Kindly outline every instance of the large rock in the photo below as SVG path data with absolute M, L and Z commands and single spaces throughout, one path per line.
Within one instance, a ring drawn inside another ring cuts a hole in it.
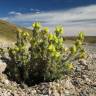
M 0 62 L 0 73 L 1 75 L 3 71 L 4 72 L 7 66 L 6 63 L 4 63 L 1 59 Z

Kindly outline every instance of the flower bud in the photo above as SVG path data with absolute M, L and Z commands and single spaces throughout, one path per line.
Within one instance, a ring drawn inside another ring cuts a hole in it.
M 64 43 L 63 42 L 63 38 L 60 38 L 59 41 L 60 44 Z
M 71 47 L 70 50 L 72 54 L 75 54 L 77 51 L 77 49 L 75 45 Z
M 66 69 L 69 71 L 72 71 L 70 70 L 74 69 L 74 65 L 71 63 L 67 63 L 69 64 L 65 64 Z
M 58 33 L 61 34 L 65 31 L 64 30 L 62 26 L 57 26 L 55 31 L 58 35 Z
M 82 43 L 80 40 L 77 40 L 75 43 L 76 46 L 79 47 L 83 44 Z
M 87 56 L 85 52 L 82 52 L 80 55 L 81 60 L 82 59 L 86 59 Z
M 38 22 L 36 22 L 32 24 L 32 27 L 38 29 L 42 28 L 41 27 L 41 24 Z
M 84 40 L 84 33 L 82 32 L 79 33 L 79 38 L 80 40 Z
M 53 40 L 53 34 L 49 34 L 48 38 L 49 40 Z
M 52 44 L 51 43 L 48 47 L 48 50 L 54 52 L 56 51 L 55 46 Z
M 54 33 L 53 38 L 56 43 L 58 43 L 58 39 Z
M 49 32 L 49 28 L 47 27 L 45 27 L 44 30 L 45 33 L 48 33 Z
M 74 68 L 73 64 L 71 63 L 69 63 L 68 66 L 68 70 L 70 70 Z
M 55 59 L 56 58 L 60 57 L 60 52 L 55 52 L 54 57 L 55 55 Z
M 17 47 L 14 48 L 15 51 L 19 51 L 19 48 Z

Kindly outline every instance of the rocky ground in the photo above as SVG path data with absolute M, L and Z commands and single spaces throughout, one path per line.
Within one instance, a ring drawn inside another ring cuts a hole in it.
M 91 46 L 88 46 L 88 45 L 84 47 L 87 49 L 89 56 L 87 60 L 80 60 L 78 64 L 77 62 L 75 66 L 75 70 L 74 74 L 69 77 L 70 76 L 65 76 L 65 79 L 61 80 L 59 80 L 56 82 L 43 83 L 30 87 L 26 86 L 28 85 L 22 84 L 23 85 L 18 84 L 15 82 L 8 80 L 6 75 L 1 72 L 6 68 L 6 64 L 0 60 L 0 96 L 96 96 L 96 48 Z

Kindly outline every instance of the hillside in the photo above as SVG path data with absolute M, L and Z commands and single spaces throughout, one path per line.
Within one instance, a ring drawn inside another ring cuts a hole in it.
M 13 40 L 14 41 L 16 39 L 15 36 L 17 28 L 16 25 L 10 23 L 2 20 L 0 20 L 0 39 Z
M 15 41 L 16 39 L 16 34 L 17 28 L 21 28 L 22 30 L 30 32 L 28 31 L 31 31 L 23 27 L 17 27 L 16 25 L 3 20 L 0 20 L 0 41 L 3 40 L 7 41 L 5 40 L 11 41 Z

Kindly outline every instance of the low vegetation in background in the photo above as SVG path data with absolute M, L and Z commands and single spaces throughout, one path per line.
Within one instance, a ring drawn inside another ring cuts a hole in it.
M 64 30 L 62 26 L 61 25 L 57 26 L 53 34 L 51 33 L 49 33 L 49 31 L 48 27 L 42 27 L 40 23 L 38 22 L 32 24 L 33 28 L 32 33 L 30 36 L 28 32 L 25 32 L 20 29 L 18 29 L 17 34 L 17 40 L 13 47 L 10 46 L 7 50 L 8 57 L 7 58 L 4 52 L 4 49 L 0 48 L 1 57 L 7 64 L 6 72 L 5 72 L 9 77 L 9 78 L 18 82 L 19 83 L 26 83 L 29 85 L 31 85 L 37 83 L 49 81 L 53 81 L 59 79 L 63 79 L 65 75 L 72 74 L 70 73 L 74 70 L 74 66 L 73 61 L 81 58 L 85 58 L 86 56 L 84 48 L 82 46 L 84 39 L 84 33 L 82 32 L 80 32 L 73 46 L 69 47 L 65 47 L 64 42 L 64 40 L 62 36 Z

